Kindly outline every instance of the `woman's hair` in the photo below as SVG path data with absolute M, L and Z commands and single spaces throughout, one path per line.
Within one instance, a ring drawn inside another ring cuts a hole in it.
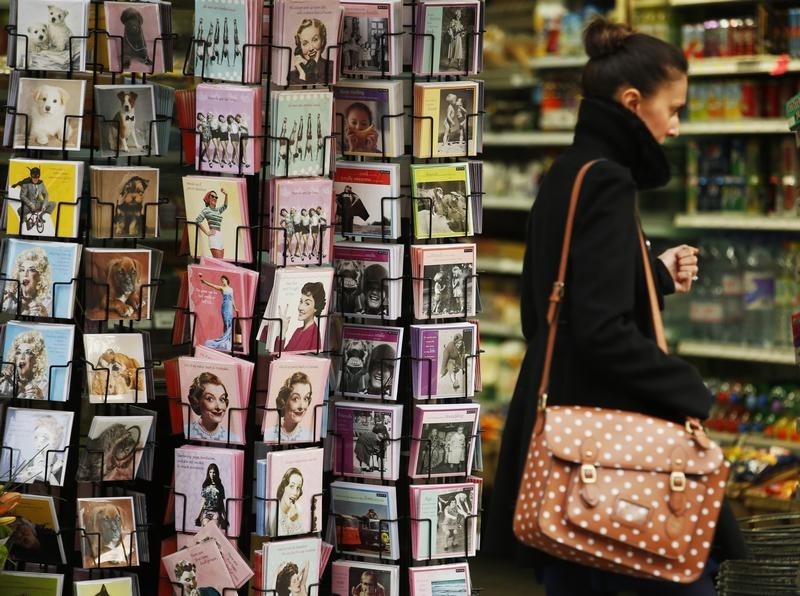
M 53 440 L 50 445 L 50 448 L 56 450 L 63 440 L 64 436 L 64 429 L 54 416 L 44 415 L 39 418 L 36 423 L 34 428 L 42 428 L 47 431 Z
M 299 371 L 294 373 L 288 378 L 287 378 L 277 395 L 276 400 L 276 407 L 281 413 L 289 399 L 292 392 L 292 387 L 297 384 L 308 384 L 311 389 L 310 379 L 306 373 Z
M 681 50 L 672 44 L 646 34 L 634 32 L 627 24 L 613 23 L 599 16 L 590 22 L 584 32 L 584 44 L 589 60 L 583 70 L 582 79 L 582 87 L 583 95 L 611 99 L 623 85 L 627 85 L 638 89 L 645 98 L 654 94 L 662 84 L 676 79 L 688 72 L 688 63 Z
M 49 262 L 46 252 L 42 248 L 34 247 L 23 251 L 18 254 L 15 261 L 15 271 L 18 272 L 21 266 L 24 261 L 31 261 L 39 276 L 38 282 L 36 286 L 36 294 L 38 298 L 50 296 L 52 283 Z
M 320 46 L 320 53 L 324 50 L 327 45 L 327 34 L 325 24 L 318 19 L 315 18 L 311 19 L 303 19 L 298 28 L 295 37 L 296 48 L 301 48 L 300 33 L 306 28 L 313 26 L 317 28 L 319 33 L 321 45 Z
M 223 486 L 221 482 L 219 469 L 216 463 L 210 463 L 207 468 L 206 476 L 202 485 L 203 488 L 212 484 L 221 488 Z M 213 467 L 216 473 L 213 481 L 210 476 L 210 472 Z
M 287 562 L 278 572 L 276 577 L 275 590 L 279 596 L 289 595 L 290 593 L 291 578 L 295 575 L 299 573 L 299 568 L 294 562 Z
M 199 416 L 201 412 L 200 407 L 200 403 L 207 384 L 222 386 L 227 396 L 227 390 L 219 377 L 213 373 L 207 372 L 203 372 L 193 380 L 189 389 L 188 398 L 190 407 L 195 414 Z
M 298 468 L 292 467 L 287 470 L 283 476 L 280 483 L 277 488 L 276 493 L 277 500 L 280 501 L 282 498 L 286 488 L 288 485 L 292 476 L 296 475 L 300 476 L 301 480 L 301 485 L 299 489 L 298 497 L 302 496 L 303 492 L 302 487 L 303 480 L 303 476 L 301 472 Z
M 230 280 L 227 276 L 223 275 L 220 278 L 220 280 L 225 280 L 230 286 Z
M 186 572 L 194 573 L 196 570 L 196 566 L 194 563 L 184 560 L 179 560 L 175 565 L 175 575 L 179 578 Z
M 349 118 L 349 114 L 356 109 L 364 111 L 368 116 L 370 124 L 373 122 L 373 115 L 371 109 L 365 104 L 361 102 L 354 102 L 346 109 L 345 114 L 345 120 Z
M 15 336 L 12 342 L 10 350 L 12 357 L 19 351 L 22 344 L 31 344 L 33 355 L 31 367 L 34 379 L 43 380 L 47 380 L 49 367 L 44 338 L 39 331 L 31 330 Z M 17 370 L 17 377 L 20 375 Z
M 204 195 L 203 199 L 204 205 L 208 206 L 213 198 L 218 199 L 218 196 L 216 192 L 217 191 L 211 190 Z
M 314 299 L 315 311 L 315 315 L 320 315 L 322 312 L 326 304 L 326 300 L 324 287 L 321 282 L 306 282 L 301 289 L 301 294 L 305 295 L 309 295 Z

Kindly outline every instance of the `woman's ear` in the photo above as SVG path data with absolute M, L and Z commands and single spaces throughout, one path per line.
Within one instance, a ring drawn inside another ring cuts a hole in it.
M 625 107 L 635 113 L 637 113 L 642 99 L 642 95 L 640 91 L 633 87 L 628 87 L 620 90 L 618 97 L 618 101 Z

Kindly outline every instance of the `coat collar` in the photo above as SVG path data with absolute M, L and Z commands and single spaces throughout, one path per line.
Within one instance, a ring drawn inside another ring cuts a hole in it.
M 615 101 L 592 97 L 586 97 L 581 101 L 575 133 L 575 143 L 581 145 L 588 143 L 596 147 L 601 154 L 629 168 L 640 190 L 651 189 L 665 185 L 671 177 L 669 164 L 662 148 L 644 123 L 638 116 Z

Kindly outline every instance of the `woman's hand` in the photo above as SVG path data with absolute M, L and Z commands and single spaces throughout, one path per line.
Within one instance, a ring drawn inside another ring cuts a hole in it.
M 306 73 L 304 67 L 307 61 L 302 55 L 294 55 L 292 61 L 292 68 L 297 70 L 300 80 L 306 80 Z
M 675 283 L 675 291 L 679 293 L 687 293 L 691 288 L 692 282 L 696 280 L 699 269 L 697 256 L 700 249 L 684 244 L 683 244 L 666 250 L 658 257 L 666 267 Z

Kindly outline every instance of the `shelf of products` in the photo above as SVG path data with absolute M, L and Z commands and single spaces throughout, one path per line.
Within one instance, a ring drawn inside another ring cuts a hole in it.
M 674 218 L 674 226 L 680 228 L 718 230 L 742 230 L 788 232 L 800 231 L 800 219 L 793 216 L 765 216 L 742 213 L 718 213 L 711 212 L 707 213 L 676 214 Z
M 483 209 L 496 210 L 529 211 L 533 203 L 533 197 L 517 196 L 498 196 L 488 195 L 483 198 Z
M 765 348 L 714 342 L 690 340 L 680 340 L 677 346 L 677 353 L 683 356 L 723 359 L 729 360 L 788 365 L 795 365 L 795 352 L 788 348 L 783 349 Z
M 506 132 L 488 132 L 484 134 L 483 143 L 485 147 L 513 147 L 520 146 L 565 147 L 571 144 L 574 135 L 572 131 L 526 131 L 520 132 L 508 131 Z

